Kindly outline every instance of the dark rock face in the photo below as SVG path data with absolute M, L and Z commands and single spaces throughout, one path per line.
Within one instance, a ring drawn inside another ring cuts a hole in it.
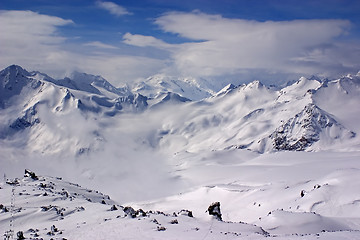
M 15 65 L 11 65 L 5 69 L 0 72 L 0 108 L 7 108 L 9 99 L 15 96 L 20 94 L 25 86 L 34 89 L 38 88 L 41 84 L 41 82 L 35 79 L 33 79 L 31 74 L 24 69 L 19 66 Z
M 274 131 L 269 137 L 272 139 L 274 149 L 279 151 L 283 150 L 294 151 L 304 151 L 314 143 L 320 140 L 320 134 L 330 128 L 337 128 L 337 132 L 347 135 L 349 137 L 354 137 L 355 133 L 351 132 L 340 124 L 327 113 L 318 107 L 314 104 L 308 104 L 303 110 Z M 335 136 L 332 138 L 337 138 L 340 136 Z
M 208 208 L 208 211 L 209 215 L 214 215 L 217 220 L 222 221 L 222 215 L 220 209 L 220 202 L 216 202 L 212 203 Z
M 37 105 L 36 103 L 35 105 L 27 109 L 22 117 L 18 117 L 15 121 L 11 123 L 9 127 L 15 130 L 22 130 L 32 126 L 36 124 L 40 123 L 40 119 L 36 117 L 37 111 L 36 109 Z
M 138 111 L 142 111 L 146 109 L 148 105 L 147 100 L 148 100 L 147 97 L 144 96 L 140 94 L 130 94 L 130 95 L 122 97 L 115 99 L 115 107 L 117 110 L 121 110 L 124 108 L 131 108 L 134 110 Z

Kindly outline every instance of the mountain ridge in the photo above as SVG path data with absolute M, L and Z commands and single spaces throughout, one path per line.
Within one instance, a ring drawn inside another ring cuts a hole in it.
M 65 118 L 76 112 L 81 116 L 79 121 L 100 117 L 105 120 L 110 116 L 115 121 L 122 114 L 142 114 L 151 115 L 159 112 L 166 115 L 167 109 L 177 106 L 185 115 L 181 117 L 185 122 L 178 122 L 170 116 L 165 117 L 175 124 L 164 129 L 165 119 L 160 121 L 155 128 L 163 129 L 157 132 L 167 132 L 158 137 L 156 130 L 151 137 L 151 146 L 160 149 L 175 138 L 186 144 L 177 146 L 181 151 L 210 147 L 214 150 L 236 148 L 244 148 L 260 153 L 283 150 L 300 150 L 313 151 L 318 148 L 311 147 L 318 141 L 331 142 L 344 142 L 356 136 L 356 130 L 348 129 L 340 123 L 337 117 L 333 117 L 316 105 L 319 99 L 315 100 L 319 93 L 327 91 L 329 84 L 338 86 L 336 91 L 340 91 L 347 96 L 352 95 L 355 100 L 360 88 L 359 77 L 350 75 L 337 80 L 320 82 L 317 78 L 308 79 L 303 77 L 293 84 L 278 90 L 267 87 L 257 80 L 237 87 L 230 84 L 212 96 L 196 101 L 185 98 L 175 92 L 158 93 L 152 98 L 126 89 L 121 92 L 100 76 L 76 73 L 73 74 L 74 79 L 67 78 L 60 80 L 55 80 L 44 74 L 37 72 L 30 73 L 18 66 L 13 65 L 1 71 L 2 92 L 9 92 L 3 95 L 2 102 L 6 101 L 6 97 L 22 99 L 24 107 L 16 116 L 6 120 L 12 133 L 32 129 L 36 125 L 49 131 L 47 123 L 42 121 L 41 115 L 48 119 L 56 118 L 60 115 Z M 331 125 L 319 126 L 319 117 L 330 121 Z M 310 133 L 303 129 L 312 129 L 317 139 L 305 137 Z M 30 93 L 23 95 L 19 95 L 24 87 L 28 87 Z M 3 125 L 1 136 L 6 139 L 6 126 Z M 88 146 L 82 146 L 78 149 L 89 149 L 92 144 L 86 141 Z M 51 110 L 48 114 L 39 110 L 44 107 Z M 156 85 L 160 82 L 165 84 L 160 77 L 154 81 Z M 333 135 L 321 134 L 329 131 L 338 133 Z M 216 141 L 209 136 L 218 136 Z M 195 113 L 186 115 L 186 111 Z M 84 144 L 77 140 L 79 146 Z M 146 127 L 146 131 L 153 131 Z M 289 142 L 296 142 L 295 146 Z M 296 130 L 299 123 L 300 129 Z M 21 109 L 20 105 L 16 106 Z
M 27 237 L 48 239 L 55 238 L 83 239 L 96 238 L 169 239 L 185 238 L 190 239 L 214 238 L 219 239 L 264 239 L 270 236 L 282 239 L 335 239 L 358 238 L 360 227 L 357 211 L 359 206 L 359 169 L 360 76 L 349 75 L 339 79 L 325 80 L 302 78 L 287 87 L 267 86 L 258 81 L 236 86 L 230 84 L 208 97 L 195 100 L 183 97 L 172 85 L 159 91 L 156 85 L 151 96 L 131 91 L 131 87 L 116 90 L 99 76 L 80 74 L 80 80 L 69 78 L 59 82 L 40 72 L 27 72 L 16 65 L 0 73 L 1 92 L 8 91 L 7 95 L 0 95 L 4 104 L 0 108 L 0 173 L 6 180 L 0 183 L 0 229 L 8 229 L 11 217 L 16 216 L 14 232 Z M 7 176 L 19 176 L 25 168 L 34 169 L 39 175 L 26 169 L 24 179 L 9 180 Z M 99 189 L 112 197 L 102 194 L 92 189 Z M 67 181 L 50 176 L 61 176 Z

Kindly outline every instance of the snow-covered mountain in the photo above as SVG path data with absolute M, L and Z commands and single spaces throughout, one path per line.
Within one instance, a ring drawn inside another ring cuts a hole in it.
M 150 98 L 156 98 L 160 94 L 171 92 L 182 96 L 188 99 L 195 100 L 200 100 L 214 95 L 219 88 L 219 86 L 217 86 L 204 79 L 198 79 L 190 77 L 184 78 L 167 76 L 163 74 L 158 74 L 148 78 L 142 82 L 136 83 L 132 90 L 133 91 L 149 97 Z
M 282 150 L 318 150 L 330 148 L 338 143 L 352 144 L 358 130 L 348 119 L 358 116 L 356 107 L 338 116 L 326 111 L 328 108 L 325 103 L 330 95 L 334 96 L 331 101 L 348 105 L 341 99 L 348 99 L 355 104 L 359 102 L 359 76 L 349 76 L 333 81 L 319 82 L 319 80 L 302 78 L 293 84 L 280 90 L 266 87 L 258 81 L 237 87 L 230 85 L 216 93 L 203 90 L 195 80 L 181 81 L 170 80 L 160 76 L 150 78 L 147 84 L 152 93 L 147 92 L 148 98 L 140 93 L 140 87 L 134 93 L 127 89 L 118 89 L 101 77 L 86 74 L 74 73 L 71 78 L 56 80 L 37 72 L 30 73 L 18 66 L 11 66 L 1 72 L 2 92 L 1 103 L 5 112 L 16 108 L 15 117 L 4 113 L 1 136 L 5 137 L 28 128 L 30 140 L 34 135 L 44 137 L 49 144 L 55 145 L 46 135 L 57 127 L 53 126 L 60 116 L 66 121 L 66 117 L 72 118 L 76 113 L 80 117 L 72 120 L 72 124 L 82 124 L 86 121 L 92 124 L 91 118 L 109 122 L 116 122 L 116 119 L 109 120 L 121 113 L 140 113 L 146 111 L 145 115 L 134 115 L 148 118 L 149 127 L 145 131 L 152 131 L 151 136 L 140 136 L 153 147 L 158 148 L 168 145 L 177 145 L 175 152 L 180 151 L 198 151 L 209 148 L 216 150 L 235 148 L 246 148 L 261 153 Z M 102 132 L 93 129 L 92 141 L 82 141 L 80 133 L 73 142 L 77 147 L 76 153 L 92 149 Z M 50 138 L 55 139 L 58 145 L 64 138 L 60 135 L 68 136 L 73 134 L 64 129 L 57 131 Z M 340 120 L 344 114 L 348 114 L 347 119 Z M 164 92 L 158 91 L 159 86 L 164 87 Z M 164 116 L 159 119 L 147 115 Z M 50 147 L 45 147 L 40 151 L 45 152 Z M 195 98 L 200 98 L 200 101 L 190 101 Z M 41 137 L 37 137 L 37 142 L 41 141 Z M 57 151 L 64 149 L 69 149 L 60 147 Z M 176 114 L 171 113 L 175 108 Z
M 180 78 L 156 75 L 137 85 L 117 88 L 102 77 L 77 72 L 64 79 L 54 79 L 44 73 L 27 71 L 19 66 L 13 65 L 0 72 L 0 173 L 15 177 L 27 167 L 45 175 L 60 176 L 71 181 L 111 194 L 114 199 L 110 204 L 120 207 L 119 202 L 149 211 L 160 210 L 170 214 L 147 215 L 133 228 L 128 228 L 129 234 L 136 228 L 144 228 L 152 239 L 175 239 L 179 231 L 188 239 L 210 238 L 214 239 L 237 238 L 240 233 L 253 239 L 260 239 L 272 234 L 318 234 L 322 231 L 347 231 L 343 236 L 340 232 L 321 234 L 321 238 L 351 236 L 359 237 L 360 219 L 352 213 L 359 211 L 359 195 L 351 191 L 358 188 L 357 174 L 360 143 L 360 74 L 347 76 L 333 80 L 303 77 L 284 88 L 268 87 L 257 81 L 237 86 L 230 84 L 224 87 L 214 86 L 204 79 Z M 50 177 L 44 177 L 43 184 L 52 182 L 73 193 L 72 203 L 62 202 L 57 204 L 71 213 L 68 217 L 69 223 L 79 223 L 74 210 L 79 204 L 87 209 L 97 209 L 96 204 L 87 200 L 83 188 L 71 188 L 69 184 Z M 115 215 L 104 205 L 102 209 L 85 211 L 84 218 L 96 213 L 104 219 L 95 219 L 81 234 L 95 234 L 94 225 L 101 224 L 101 231 L 107 231 L 115 225 Z M 38 228 L 48 228 L 60 220 L 26 208 L 25 197 L 21 207 L 27 209 L 20 213 L 23 225 L 32 217 L 41 217 Z M 214 224 L 204 212 L 210 203 L 220 201 L 226 213 L 222 218 L 230 224 L 222 222 Z M 180 219 L 185 223 L 177 230 L 173 229 L 171 214 L 184 208 L 192 210 L 199 218 L 195 219 Z M 39 190 L 40 179 L 26 178 L 18 182 L 27 192 Z M 47 206 L 61 198 L 55 189 L 53 198 L 41 195 L 31 196 L 32 201 Z M 80 238 L 76 233 L 77 229 L 65 224 L 63 228 L 73 238 Z M 161 236 L 151 232 L 163 226 L 169 230 Z M 4 212 L 0 217 L 1 227 L 10 219 Z M 149 221 L 140 222 L 149 218 L 155 218 L 164 222 L 159 225 Z M 4 184 L 0 190 L 10 192 L 11 186 Z M 217 235 L 209 236 L 210 229 L 215 226 Z M 40 230 L 36 233 L 43 237 L 47 231 Z M 87 198 L 101 199 L 102 195 L 95 195 Z M 125 235 L 134 239 L 139 239 L 138 235 Z M 249 223 L 244 225 L 235 224 L 239 221 Z M 127 218 L 121 224 L 131 224 Z M 25 234 L 33 236 L 35 232 L 29 231 Z M 345 198 L 338 198 L 338 194 L 344 194 Z M 338 215 L 346 222 L 338 221 Z M 2 199 L 8 204 L 10 199 Z M 102 221 L 108 218 L 112 221 Z
M 222 90 L 214 97 L 195 103 L 184 106 L 182 110 L 184 114 L 177 123 L 170 119 L 163 126 L 162 132 L 167 132 L 167 136 L 162 136 L 159 144 L 168 144 L 167 140 L 176 136 L 177 139 L 181 138 L 184 145 L 181 150 L 200 151 L 209 148 L 213 150 L 236 148 L 247 149 L 261 153 L 282 150 L 300 150 L 315 151 L 323 149 L 337 148 L 336 144 L 344 144 L 348 146 L 354 143 L 358 148 L 357 141 L 353 141 L 356 135 L 356 129 L 353 123 L 344 124 L 336 117 L 317 106 L 316 102 L 320 102 L 319 95 L 326 91 L 328 84 L 304 78 L 290 86 L 277 91 L 268 88 L 257 81 L 236 88 L 229 86 Z M 359 111 L 355 109 L 348 109 L 350 119 L 355 119 Z M 359 102 L 359 92 L 354 88 L 351 98 L 355 102 Z M 358 77 L 347 79 L 357 85 Z M 339 95 L 337 101 L 346 104 Z

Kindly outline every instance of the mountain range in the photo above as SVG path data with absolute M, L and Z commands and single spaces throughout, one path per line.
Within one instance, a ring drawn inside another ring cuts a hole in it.
M 69 192 L 64 201 L 75 201 L 71 206 L 57 200 L 63 193 L 52 190 L 52 198 L 42 195 L 51 193 L 47 187 L 39 188 L 40 181 L 27 176 L 16 184 L 26 192 L 40 191 L 39 195 L 28 195 L 44 215 L 31 211 L 22 199 L 23 216 L 18 219 L 31 228 L 27 218 L 45 216 L 38 222 L 39 226 L 60 220 L 61 216 L 52 217 L 47 210 L 41 210 L 42 205 L 61 204 L 55 210 L 73 211 L 65 216 L 72 224 L 80 224 L 76 215 L 82 205 L 87 209 L 96 209 L 98 199 L 105 199 L 104 195 L 88 194 L 86 189 L 99 189 L 113 198 L 99 210 L 87 210 L 82 214 L 85 219 L 94 211 L 101 216 L 85 229 L 92 234 L 96 233 L 93 226 L 102 223 L 101 231 L 108 231 L 117 217 L 109 209 L 113 205 L 122 210 L 119 219 L 129 214 L 124 209 L 125 204 L 144 209 L 147 215 L 134 217 L 140 219 L 155 218 L 165 222 L 176 221 L 171 212 L 179 213 L 183 209 L 190 209 L 198 219 L 176 219 L 185 223 L 179 230 L 171 230 L 168 236 L 152 235 L 151 229 L 163 230 L 162 225 L 151 222 L 135 224 L 131 231 L 144 226 L 150 239 L 175 239 L 178 233 L 192 232 L 187 237 L 198 239 L 206 235 L 210 239 L 237 239 L 242 231 L 248 232 L 242 236 L 257 239 L 278 235 L 281 240 L 292 234 L 295 239 L 304 239 L 294 234 L 318 234 L 325 230 L 321 235 L 310 235 L 309 239 L 335 237 L 359 237 L 360 223 L 358 216 L 360 194 L 352 191 L 358 187 L 360 136 L 360 73 L 335 79 L 322 79 L 315 77 L 303 77 L 285 86 L 266 86 L 257 80 L 246 84 L 221 86 L 204 79 L 174 77 L 158 74 L 130 86 L 116 87 L 100 76 L 75 72 L 64 79 L 54 79 L 47 75 L 36 71 L 30 72 L 17 65 L 11 65 L 0 72 L 0 172 L 6 180 L 0 189 L 10 195 L 11 184 L 6 184 L 7 178 L 18 176 L 27 168 L 36 170 L 45 185 L 60 185 Z M 222 200 L 223 218 L 228 224 L 210 222 L 206 209 L 211 203 Z M 25 233 L 32 236 L 52 237 L 47 232 L 55 233 L 54 229 Z M 62 225 L 71 236 L 79 238 L 74 226 Z M 0 226 L 4 226 L 11 216 L 0 212 Z M 68 182 L 59 181 L 54 175 L 85 186 L 76 188 Z M 206 229 L 217 226 L 216 234 L 211 238 Z M 127 234 L 128 239 L 140 239 L 140 237 Z M 164 224 L 169 231 L 174 225 Z M 5 196 L 0 201 L 9 202 Z M 126 225 L 130 220 L 120 220 Z M 235 225 L 239 222 L 247 222 L 243 225 Z M 148 212 L 157 210 L 165 213 Z
M 258 81 L 236 86 L 231 84 L 216 92 L 207 85 L 201 85 L 194 79 L 173 79 L 169 77 L 157 75 L 131 87 L 116 88 L 102 77 L 81 73 L 74 73 L 69 77 L 57 80 L 38 72 L 28 72 L 19 66 L 13 65 L 0 72 L 1 90 L 0 103 L 2 110 L 13 114 L 3 114 L 0 135 L 2 139 L 19 136 L 23 139 L 24 131 L 29 138 L 26 145 L 32 151 L 40 151 L 46 154 L 71 150 L 74 155 L 89 151 L 95 151 L 104 140 L 100 128 L 92 131 L 93 141 L 83 141 L 81 136 L 74 136 L 72 147 L 62 148 L 54 148 L 61 142 L 70 140 L 66 137 L 72 134 L 65 125 L 60 126 L 62 131 L 55 131 L 58 116 L 65 121 L 68 116 L 72 125 L 82 125 L 85 121 L 91 124 L 93 118 L 95 123 L 103 121 L 114 122 L 125 114 L 139 113 L 134 117 L 147 118 L 149 127 L 144 126 L 144 130 L 152 132 L 147 136 L 140 136 L 152 148 L 162 149 L 169 145 L 176 145 L 174 152 L 183 151 L 199 151 L 203 149 L 221 150 L 235 148 L 247 149 L 261 153 L 285 150 L 310 151 L 337 148 L 339 144 L 345 147 L 358 146 L 356 134 L 359 130 L 357 126 L 359 111 L 356 105 L 359 101 L 360 92 L 359 87 L 360 75 L 350 75 L 332 81 L 302 78 L 291 85 L 280 89 L 268 88 Z M 37 142 L 47 143 L 35 148 L 31 143 L 35 136 Z M 331 103 L 340 105 L 338 109 L 329 104 L 328 97 Z M 162 120 L 149 115 L 163 115 Z M 79 118 L 73 119 L 76 114 Z

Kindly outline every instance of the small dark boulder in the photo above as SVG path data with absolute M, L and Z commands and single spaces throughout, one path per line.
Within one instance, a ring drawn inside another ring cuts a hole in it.
M 189 217 L 193 217 L 193 215 L 192 211 L 183 209 L 179 212 L 178 211 L 178 215 L 184 215 Z
M 16 235 L 17 235 L 17 239 L 20 240 L 26 239 L 25 238 L 22 231 L 18 231 Z
M 157 231 L 164 231 L 167 229 L 165 227 L 161 226 L 157 226 Z
M 222 221 L 222 215 L 220 209 L 220 202 L 215 202 L 213 203 L 209 206 L 207 211 L 209 212 L 209 215 L 214 215 L 217 220 Z
M 25 172 L 24 177 L 29 177 L 34 180 L 38 180 L 38 178 L 35 173 L 27 169 L 25 169 Z
M 170 223 L 173 224 L 178 224 L 178 220 L 177 219 L 173 219 L 173 221 L 172 219 Z
M 136 215 L 138 216 L 142 216 L 143 217 L 147 216 L 146 212 L 144 210 L 140 209 L 136 211 Z
M 110 211 L 115 211 L 119 209 L 115 206 L 117 205 L 112 205 L 112 208 L 111 206 Z
M 303 197 L 304 197 L 306 193 L 305 189 L 304 191 L 303 189 L 300 194 L 302 198 Z
M 124 207 L 123 211 L 129 216 L 133 218 L 135 218 L 137 214 L 136 213 L 136 212 L 132 207 L 128 206 L 126 207 Z
M 54 225 L 52 225 L 51 228 L 51 230 L 53 233 L 58 232 L 58 228 Z

